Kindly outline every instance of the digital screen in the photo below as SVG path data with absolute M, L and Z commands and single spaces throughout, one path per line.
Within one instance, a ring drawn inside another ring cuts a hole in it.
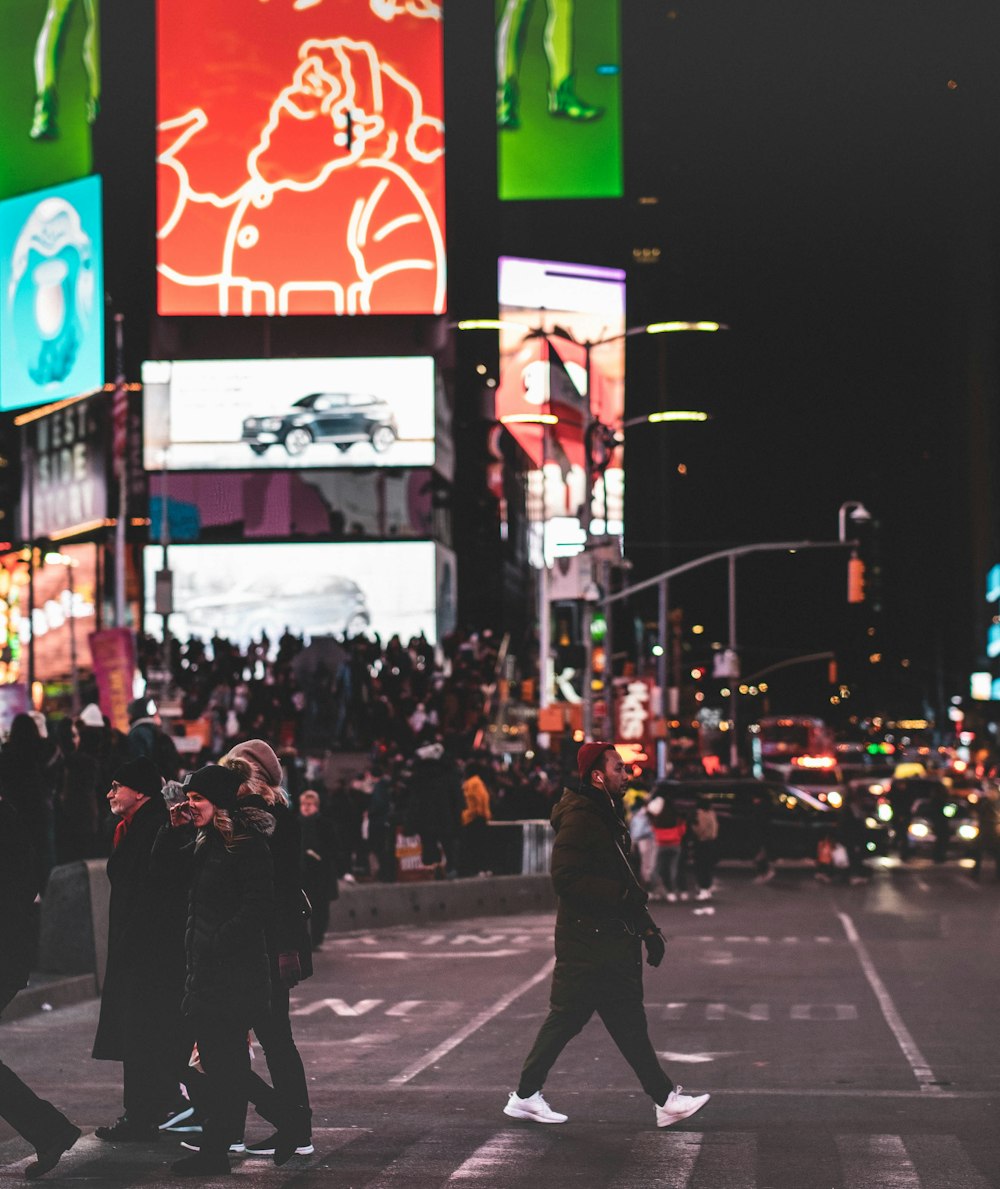
M 614 198 L 623 195 L 619 0 L 495 0 L 496 113 L 498 148 L 498 186 L 500 199 Z
M 434 463 L 435 399 L 434 360 L 429 357 L 380 357 L 372 358 L 151 362 L 143 364 L 145 423 L 144 461 L 147 470 L 179 470 L 285 468 L 423 467 Z
M 435 543 L 422 541 L 319 544 L 284 544 L 172 545 L 167 552 L 173 579 L 173 613 L 170 617 L 170 632 L 183 642 L 194 636 L 207 643 L 217 634 L 244 647 L 264 631 L 275 642 L 288 626 L 293 633 L 308 636 L 378 634 L 384 643 L 395 633 L 404 641 L 421 632 L 433 643 L 438 637 L 438 605 L 453 599 L 454 564 L 447 575 L 441 575 Z M 146 631 L 162 639 L 162 617 L 153 610 L 157 572 L 162 569 L 163 551 L 158 545 L 145 547 Z
M 429 469 L 350 472 L 325 470 L 304 471 L 151 473 L 149 477 L 150 540 L 163 539 L 163 508 L 167 508 L 169 542 L 228 541 L 235 539 L 267 539 L 424 538 L 432 536 L 434 476 Z
M 158 0 L 158 311 L 163 315 L 430 314 L 445 309 L 443 66 L 441 5 L 428 0 L 201 0 Z
M 613 451 L 602 477 L 588 492 L 585 439 L 588 427 L 597 422 L 611 430 L 620 430 L 624 407 L 625 273 L 621 270 L 548 261 L 503 257 L 499 263 L 500 379 L 496 394 L 496 416 L 521 445 L 536 468 L 528 477 L 529 510 L 540 542 L 532 551 L 533 564 L 541 565 L 542 549 L 547 560 L 579 552 L 587 540 L 579 522 L 586 521 L 589 502 L 590 532 L 621 534 L 624 480 L 620 448 Z M 538 424 L 538 417 L 551 418 L 551 424 Z
M 83 394 L 104 384 L 104 312 L 102 198 L 100 177 L 94 176 L 0 202 L 0 409 L 15 409 Z
M 92 544 L 61 546 L 58 552 L 45 555 L 45 564 L 36 569 L 33 579 L 34 608 L 29 620 L 26 589 L 21 592 L 19 627 L 22 674 L 26 672 L 30 636 L 34 633 L 34 666 L 36 679 L 42 681 L 62 680 L 71 677 L 74 655 L 80 669 L 91 669 L 88 635 L 96 628 L 97 586 L 97 547 Z
M 99 0 L 3 0 L 0 36 L 0 199 L 41 189 L 83 177 L 92 171 L 91 127 L 98 115 L 100 100 Z

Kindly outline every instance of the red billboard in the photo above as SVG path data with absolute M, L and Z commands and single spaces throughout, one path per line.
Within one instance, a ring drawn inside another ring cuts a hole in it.
M 165 315 L 402 314 L 443 312 L 445 305 L 444 162 L 441 6 L 424 0 L 158 0 L 158 311 Z

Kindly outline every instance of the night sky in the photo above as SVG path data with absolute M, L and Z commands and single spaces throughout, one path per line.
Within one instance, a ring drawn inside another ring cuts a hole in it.
M 676 429 L 669 444 L 634 448 L 643 470 L 687 462 L 687 476 L 673 475 L 657 506 L 674 544 L 669 562 L 747 541 L 835 537 L 840 503 L 862 499 L 874 516 L 883 565 L 881 615 L 844 606 L 845 563 L 829 555 L 753 564 L 742 581 L 740 634 L 759 647 L 755 659 L 859 643 L 870 625 L 902 692 L 895 713 L 918 714 L 920 697 L 964 693 L 984 637 L 983 577 L 993 560 L 995 492 L 989 466 L 996 439 L 996 234 L 1000 144 L 997 10 L 986 3 L 888 5 L 706 2 L 635 5 L 625 22 L 632 195 L 657 194 L 660 203 L 644 210 L 644 235 L 663 249 L 656 279 L 641 277 L 633 322 L 658 317 L 715 317 L 732 325 L 730 333 L 651 349 L 665 366 L 656 401 L 712 409 L 711 426 Z M 721 569 L 702 585 L 693 582 L 678 595 L 698 617 L 715 597 L 715 633 L 724 627 L 724 574 Z M 638 498 L 630 527 L 639 542 L 656 539 L 646 500 Z M 638 569 L 652 573 L 649 545 L 633 549 Z M 632 392 L 636 412 L 648 407 L 649 392 Z

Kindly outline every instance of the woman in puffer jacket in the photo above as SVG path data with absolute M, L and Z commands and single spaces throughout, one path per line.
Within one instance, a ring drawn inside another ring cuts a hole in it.
M 253 1020 L 268 1008 L 271 984 L 264 928 L 273 904 L 273 866 L 267 840 L 274 827 L 273 816 L 256 808 L 238 804 L 239 787 L 250 777 L 249 765 L 240 764 L 225 768 L 211 764 L 192 773 L 185 783 L 186 801 L 171 807 L 170 825 L 162 827 L 153 849 L 154 868 L 185 866 L 189 880 L 188 917 L 185 940 L 187 970 L 182 1012 L 190 1019 L 206 1084 L 203 1092 L 205 1117 L 200 1151 L 171 1165 L 173 1173 L 182 1177 L 229 1174 L 229 1145 L 243 1135 L 250 1070 L 248 1036 Z
M 247 1156 L 270 1157 L 276 1165 L 284 1165 L 294 1156 L 309 1155 L 314 1151 L 311 1134 L 311 1110 L 304 1066 L 294 1040 L 289 1013 L 290 988 L 312 974 L 312 948 L 303 887 L 301 827 L 281 785 L 281 765 L 272 748 L 262 739 L 253 739 L 237 745 L 220 762 L 223 767 L 250 765 L 250 776 L 240 789 L 240 806 L 262 809 L 275 817 L 275 830 L 268 840 L 274 868 L 274 903 L 265 926 L 270 965 L 270 1005 L 253 1017 L 252 1029 L 264 1052 L 271 1083 L 252 1073 L 248 1096 L 260 1116 L 275 1126 L 275 1132 L 265 1139 L 245 1145 Z

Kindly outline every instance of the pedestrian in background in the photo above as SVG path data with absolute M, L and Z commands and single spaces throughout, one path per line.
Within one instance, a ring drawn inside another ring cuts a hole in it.
M 483 778 L 482 771 L 478 764 L 470 763 L 466 768 L 462 788 L 465 804 L 461 814 L 460 862 L 459 873 L 468 876 L 487 873 L 489 865 L 489 833 L 488 824 L 492 818 L 489 792 Z
M 712 895 L 717 854 L 719 827 L 719 819 L 708 797 L 699 797 L 696 806 L 691 825 L 691 830 L 695 876 L 698 888 L 697 899 L 702 900 L 710 899 Z
M 551 815 L 555 836 L 550 867 L 558 901 L 555 936 L 556 963 L 552 983 L 549 1011 L 522 1069 L 517 1088 L 503 1110 L 508 1117 L 549 1124 L 565 1123 L 568 1116 L 552 1109 L 541 1093 L 549 1072 L 568 1042 L 583 1029 L 595 1010 L 654 1104 L 656 1125 L 663 1128 L 694 1114 L 710 1097 L 684 1095 L 663 1070 L 649 1038 L 643 1002 L 642 952 L 645 945 L 647 964 L 658 967 L 665 953 L 664 939 L 646 909 L 647 896 L 634 877 L 627 858 L 628 838 L 621 801 L 628 770 L 611 742 L 584 743 L 578 754 L 579 791 L 566 789 Z
M 264 811 L 274 818 L 275 827 L 268 840 L 273 870 L 273 902 L 264 920 L 271 981 L 268 1007 L 255 1013 L 251 1027 L 263 1050 L 271 1080 L 270 1086 L 254 1072 L 248 1094 L 258 1113 L 278 1129 L 268 1139 L 245 1145 L 248 1156 L 272 1157 L 275 1165 L 283 1165 L 294 1155 L 312 1154 L 311 1109 L 304 1067 L 294 1039 L 290 1019 L 290 989 L 313 974 L 307 902 L 303 894 L 302 839 L 298 816 L 292 812 L 280 784 L 282 773 L 277 756 L 266 740 L 252 739 L 236 746 L 220 761 L 224 767 L 249 765 L 250 774 L 239 789 L 239 805 Z
M 234 760 L 228 768 L 210 764 L 192 773 L 185 783 L 186 801 L 170 808 L 170 826 L 160 829 L 154 849 L 154 869 L 184 872 L 188 885 L 188 917 L 185 937 L 186 979 L 182 1010 L 190 1022 L 204 1075 L 204 1123 L 199 1151 L 172 1164 L 171 1169 L 177 1176 L 205 1176 L 229 1174 L 229 1145 L 239 1142 L 244 1132 L 250 1077 L 248 1037 L 254 1020 L 268 1010 L 271 982 L 265 930 L 273 905 L 273 866 L 267 838 L 274 828 L 273 816 L 255 807 L 239 805 L 238 790 L 250 776 L 250 766 Z
M 39 890 L 44 891 L 54 860 L 54 833 L 52 771 L 48 763 L 49 755 L 33 717 L 25 712 L 14 716 L 8 737 L 0 751 L 0 792 L 16 809 L 20 828 L 30 842 Z
M 339 891 L 336 870 L 337 840 L 334 826 L 322 813 L 319 793 L 314 789 L 305 789 L 300 796 L 298 812 L 301 836 L 303 887 L 311 906 L 309 924 L 313 951 L 320 949 L 328 927 L 330 901 L 339 897 Z
M 629 833 L 637 860 L 638 876 L 644 889 L 651 894 L 651 898 L 657 898 L 654 893 L 658 881 L 656 875 L 657 853 L 657 844 L 655 832 L 649 811 L 650 798 L 645 794 L 640 794 L 634 798 L 629 825 Z
M 679 898 L 686 899 L 687 895 L 682 878 L 681 864 L 682 850 L 687 824 L 678 811 L 672 799 L 658 794 L 651 803 L 650 811 L 657 847 L 656 870 L 668 902 L 676 902 Z
M 28 981 L 34 945 L 33 908 L 39 885 L 29 839 L 20 829 L 16 808 L 0 794 L 0 1014 Z M 80 1138 L 81 1132 L 65 1115 L 49 1102 L 38 1097 L 10 1068 L 0 1061 L 0 1116 L 36 1150 L 36 1160 L 25 1168 L 25 1177 L 35 1180 L 55 1167 L 61 1158 Z

